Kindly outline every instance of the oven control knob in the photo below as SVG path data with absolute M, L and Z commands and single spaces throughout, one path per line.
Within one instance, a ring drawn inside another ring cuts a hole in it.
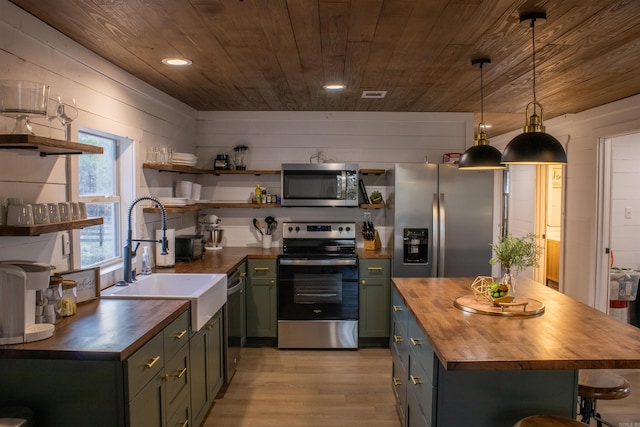
M 347 233 L 348 232 L 350 231 L 350 227 L 348 225 L 346 228 Z
M 293 231 L 293 227 L 291 226 L 289 226 L 288 229 L 289 232 L 292 232 Z
M 339 226 L 338 229 L 339 232 L 342 232 L 343 231 L 343 227 L 341 226 Z
M 295 227 L 296 232 L 299 232 L 300 231 L 300 227 L 298 226 Z

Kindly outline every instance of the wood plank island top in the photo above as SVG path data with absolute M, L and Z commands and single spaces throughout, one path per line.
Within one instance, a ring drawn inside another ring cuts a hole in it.
M 471 293 L 470 285 L 475 278 L 392 278 L 392 282 L 428 339 L 446 370 L 533 370 L 592 369 L 640 369 L 640 329 L 616 319 L 541 284 L 522 278 L 518 280 L 517 291 L 519 295 L 541 301 L 545 306 L 545 313 L 537 317 L 501 317 L 467 312 L 454 307 L 455 298 Z

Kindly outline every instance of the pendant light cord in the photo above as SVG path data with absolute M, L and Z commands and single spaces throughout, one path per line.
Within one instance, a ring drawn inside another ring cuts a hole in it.
M 534 110 L 534 114 L 536 114 L 537 97 L 536 94 L 536 58 L 535 35 L 535 23 L 536 19 L 535 17 L 531 19 L 532 37 L 532 44 L 533 52 L 532 56 L 533 60 L 533 90 Z
M 481 114 L 480 131 L 484 131 L 484 112 L 483 101 L 484 97 L 483 86 L 484 88 L 483 79 L 483 67 L 484 63 L 480 62 L 481 80 Z

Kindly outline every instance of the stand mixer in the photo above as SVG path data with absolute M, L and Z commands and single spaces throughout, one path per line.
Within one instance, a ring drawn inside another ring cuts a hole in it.
M 221 221 L 217 215 L 201 215 L 199 222 L 203 236 L 204 236 L 206 241 L 205 250 L 221 250 L 222 248 L 221 242 L 223 237 L 223 229 L 219 225 L 220 221 Z

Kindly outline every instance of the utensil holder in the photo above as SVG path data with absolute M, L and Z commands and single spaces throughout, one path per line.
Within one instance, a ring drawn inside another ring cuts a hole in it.
M 381 248 L 381 241 L 377 230 L 374 230 L 374 239 L 372 240 L 364 240 L 364 249 L 370 251 L 376 250 Z
M 262 248 L 265 249 L 270 249 L 272 245 L 272 236 L 266 234 L 262 236 Z

